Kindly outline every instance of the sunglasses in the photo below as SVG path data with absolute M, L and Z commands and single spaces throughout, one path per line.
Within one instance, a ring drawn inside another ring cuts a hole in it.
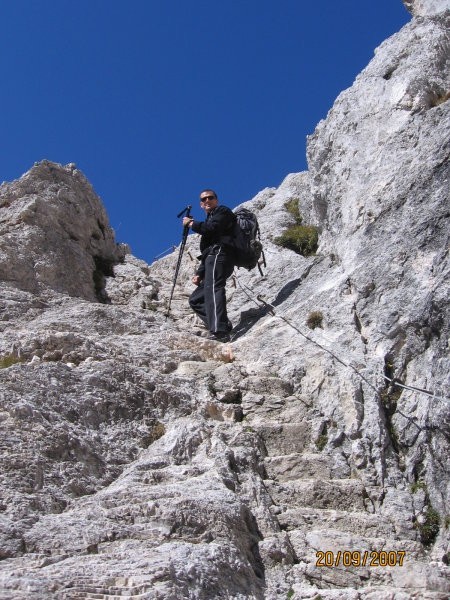
M 212 195 L 207 195 L 209 196 L 205 196 L 201 198 L 200 199 L 200 200 L 202 203 L 208 200 L 215 200 L 216 198 L 216 196 Z

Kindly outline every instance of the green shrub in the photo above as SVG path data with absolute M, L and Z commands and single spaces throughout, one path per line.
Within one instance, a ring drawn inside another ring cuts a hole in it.
M 319 311 L 314 311 L 309 314 L 309 315 L 307 319 L 306 324 L 310 329 L 314 329 L 318 327 L 322 328 L 323 318 L 323 314 Z
M 299 199 L 294 197 L 285 203 L 284 207 L 287 211 L 290 214 L 294 217 L 296 226 L 297 225 L 301 225 L 303 220 L 299 209 Z
M 316 252 L 318 243 L 318 232 L 316 227 L 312 226 L 302 225 L 303 219 L 300 213 L 299 206 L 299 198 L 293 197 L 285 203 L 284 208 L 294 219 L 295 223 L 284 231 L 279 237 L 275 238 L 274 243 L 304 256 L 312 255 Z
M 282 233 L 279 237 L 275 238 L 274 242 L 278 245 L 291 250 L 303 256 L 310 256 L 316 252 L 318 244 L 318 232 L 316 227 L 312 226 L 294 225 Z
M 15 364 L 23 362 L 24 361 L 20 358 L 12 354 L 9 354 L 2 357 L 0 357 L 0 368 L 7 368 Z
M 439 532 L 440 523 L 440 519 L 439 514 L 435 509 L 429 506 L 425 514 L 425 523 L 419 523 L 418 526 L 421 541 L 424 545 L 428 546 L 432 544 L 435 540 Z
M 319 435 L 315 443 L 317 448 L 320 452 L 324 449 L 328 441 L 328 436 L 323 434 L 322 434 L 320 435 Z
M 420 490 L 424 490 L 425 492 L 427 491 L 427 487 L 424 481 L 418 481 L 410 485 L 411 493 L 414 494 Z

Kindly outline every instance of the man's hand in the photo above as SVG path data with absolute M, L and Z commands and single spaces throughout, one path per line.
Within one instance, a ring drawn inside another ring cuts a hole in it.
M 183 226 L 191 227 L 189 226 L 191 226 L 194 219 L 191 217 L 186 217 L 186 215 L 183 219 Z
M 195 275 L 192 279 L 192 284 L 193 282 L 196 286 L 200 285 L 201 281 L 201 279 L 199 275 Z

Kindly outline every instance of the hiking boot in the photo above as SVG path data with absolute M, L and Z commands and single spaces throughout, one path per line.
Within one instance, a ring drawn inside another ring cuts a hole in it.
M 226 332 L 218 332 L 214 333 L 210 333 L 206 336 L 207 338 L 208 339 L 223 343 L 231 341 L 230 340 L 230 334 Z

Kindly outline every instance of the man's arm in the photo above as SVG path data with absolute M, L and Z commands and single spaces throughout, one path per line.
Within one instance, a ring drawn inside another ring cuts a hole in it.
M 210 218 L 205 221 L 197 221 L 193 220 L 190 226 L 193 231 L 202 235 L 219 234 L 227 233 L 231 228 L 234 221 L 234 215 L 231 210 L 224 206 L 218 206 L 214 211 Z

